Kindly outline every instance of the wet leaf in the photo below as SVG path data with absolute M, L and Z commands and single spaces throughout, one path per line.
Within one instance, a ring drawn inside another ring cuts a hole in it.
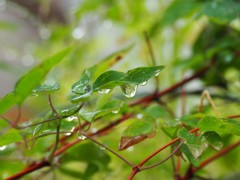
M 213 147 L 214 149 L 218 150 L 218 151 L 222 149 L 223 145 L 223 141 L 221 137 L 215 132 L 205 132 L 203 135 L 206 139 L 209 145 Z
M 199 165 L 199 160 L 196 159 L 192 154 L 190 150 L 186 144 L 182 144 L 181 148 L 180 149 L 182 153 L 186 156 L 189 161 L 193 166 L 198 167 Z
M 117 110 L 119 111 L 123 105 L 123 102 L 117 100 L 113 100 L 109 102 L 104 105 L 105 106 L 100 107 L 97 109 L 93 111 L 81 112 L 80 115 L 81 118 L 89 122 L 91 122 L 95 119 L 99 117 L 107 114 L 112 113 Z
M 198 126 L 199 124 L 199 129 L 204 132 L 213 131 L 217 133 L 222 133 L 231 134 L 235 135 L 240 136 L 240 122 L 232 119 L 220 118 L 215 117 L 211 116 L 205 116 L 199 121 Z
M 11 129 L 6 132 L 0 135 L 0 147 L 6 145 L 13 143 L 22 141 L 22 138 L 19 132 L 20 131 L 18 131 L 14 129 Z
M 140 142 L 141 142 L 147 138 L 149 137 L 146 135 L 138 135 L 140 136 L 130 137 L 121 137 L 121 139 L 119 144 L 119 148 L 120 152 L 122 150 L 128 149 L 127 148 L 136 144 Z
M 51 93 L 60 89 L 60 83 L 54 83 L 56 84 L 52 85 L 43 84 L 39 86 L 38 86 L 32 90 L 32 95 L 43 94 L 47 94 Z
M 119 150 L 123 150 L 140 142 L 146 139 L 147 138 L 152 137 L 155 133 L 155 126 L 154 124 L 150 122 L 142 121 L 137 120 L 137 121 L 128 126 L 124 131 L 119 144 Z

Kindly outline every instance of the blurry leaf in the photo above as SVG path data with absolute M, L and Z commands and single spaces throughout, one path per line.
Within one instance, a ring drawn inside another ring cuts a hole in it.
M 218 150 L 218 151 L 222 149 L 223 145 L 223 141 L 222 139 L 217 133 L 213 132 L 205 132 L 203 135 L 206 139 L 209 145 L 211 145 L 214 149 Z
M 196 159 L 201 156 L 203 152 L 207 147 L 205 143 L 200 141 L 200 139 L 196 137 L 185 128 L 181 128 L 178 132 L 178 137 L 182 138 L 185 142 L 185 143 L 190 151 L 194 158 Z
M 155 34 L 160 26 L 161 27 L 162 27 L 173 24 L 175 21 L 181 18 L 183 18 L 187 16 L 193 15 L 194 11 L 195 13 L 197 9 L 201 7 L 201 4 L 194 0 L 188 1 L 190 0 L 174 0 L 166 10 L 163 15 L 154 25 L 151 30 L 151 34 Z
M 199 142 L 197 138 L 185 128 L 181 128 L 178 132 L 178 137 L 179 137 L 184 140 L 186 141 L 186 143 L 190 144 L 194 144 L 199 145 Z
M 181 148 L 180 149 L 181 151 L 187 158 L 193 166 L 198 167 L 199 165 L 199 161 L 196 159 L 195 159 L 190 150 L 186 144 L 182 144 Z
M 169 114 L 164 108 L 157 104 L 151 104 L 151 105 L 147 107 L 144 111 L 144 112 L 150 116 L 151 116 L 155 119 L 167 117 L 169 116 Z
M 149 137 L 152 137 L 155 133 L 155 126 L 153 123 L 144 121 L 140 121 L 138 120 L 127 127 L 124 131 L 121 138 L 119 145 L 119 150 L 123 150 L 140 142 L 144 140 Z
M 22 141 L 22 138 L 18 131 L 14 129 L 11 129 L 9 130 L 5 133 L 0 135 L 0 147 L 6 145 L 13 143 Z
M 74 178 L 82 179 L 83 177 L 83 173 L 81 172 L 78 171 L 80 170 L 72 170 L 72 169 L 60 166 L 58 169 L 60 170 L 60 172 Z
M 60 83 L 54 83 L 56 84 L 52 85 L 43 84 L 39 86 L 38 86 L 32 90 L 32 95 L 43 94 L 47 94 L 51 93 L 60 89 Z
M 211 116 L 205 116 L 199 121 L 198 126 L 199 124 L 199 129 L 204 132 L 213 131 L 217 133 L 222 133 L 231 134 L 235 135 L 240 136 L 240 122 L 235 120 L 229 119 L 218 118 Z
M 154 133 L 155 131 L 155 126 L 154 124 L 150 122 L 142 121 L 139 120 L 135 122 L 128 126 L 124 131 L 122 135 L 124 137 L 135 137 L 141 135 L 150 135 Z
M 42 80 L 51 69 L 58 63 L 70 52 L 72 48 L 67 48 L 63 50 L 44 61 L 32 69 L 26 74 L 19 79 L 15 86 L 15 88 L 14 93 L 9 94 L 1 99 L 0 102 L 0 114 L 4 113 L 5 112 L 14 105 L 17 104 L 21 104 L 36 86 L 40 84 Z
M 180 122 L 181 121 L 186 125 L 194 128 L 197 127 L 198 127 L 198 121 L 202 118 L 203 114 L 199 113 L 195 114 L 193 114 L 185 115 L 180 118 Z
M 14 24 L 10 22 L 4 21 L 0 21 L 0 31 L 4 30 L 9 31 L 15 31 L 17 28 L 16 24 Z
M 72 114 L 77 113 L 75 112 L 79 109 L 80 105 L 74 105 L 76 106 L 71 106 L 71 107 L 60 110 L 59 114 L 60 112 L 60 115 L 65 116 L 74 115 Z
M 98 165 L 97 165 L 93 163 L 89 163 L 87 167 L 83 176 L 84 179 L 88 179 L 94 174 L 99 171 L 99 169 Z
M 97 78 L 99 75 L 106 71 L 112 66 L 120 60 L 131 50 L 133 46 L 129 46 L 129 47 L 124 48 L 117 51 L 113 53 L 101 61 L 99 63 L 96 68 L 96 72 L 95 70 L 94 75 L 93 79 Z
M 89 122 L 91 122 L 95 119 L 101 116 L 111 113 L 118 113 L 118 112 L 123 105 L 123 101 L 113 100 L 107 103 L 103 106 L 99 108 L 94 111 L 82 112 L 80 113 L 80 117 L 85 120 Z
M 136 144 L 140 142 L 141 142 L 147 138 L 149 137 L 146 135 L 138 135 L 140 136 L 132 137 L 121 137 L 121 139 L 119 145 L 119 151 L 127 149 L 127 148 Z
M 6 175 L 9 176 L 7 175 L 18 173 L 20 169 L 24 169 L 25 165 L 22 161 L 20 161 L 14 160 L 16 161 L 4 160 L 2 158 L 0 165 L 0 179 L 5 179 L 7 178 Z
M 224 0 L 212 0 L 214 1 L 206 2 L 201 12 L 200 11 L 200 15 L 205 15 L 215 22 L 223 24 L 233 20 L 239 17 L 240 6 L 239 2 L 235 2 L 231 0 L 226 1 Z
M 61 162 L 64 163 L 75 161 L 83 162 L 96 164 L 100 169 L 102 169 L 107 166 L 110 161 L 110 158 L 108 154 L 99 147 L 92 143 L 82 143 L 84 144 L 79 144 L 73 147 L 66 152 L 61 159 Z

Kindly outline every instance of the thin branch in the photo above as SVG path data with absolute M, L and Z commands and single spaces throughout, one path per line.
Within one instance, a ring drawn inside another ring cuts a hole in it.
M 48 94 L 48 101 L 52 111 L 53 112 L 57 115 L 58 115 L 58 113 L 54 106 L 53 107 L 52 99 L 50 94 Z
M 109 148 L 105 145 L 99 142 L 90 136 L 89 136 L 84 132 L 80 130 L 80 133 L 85 136 L 87 137 L 85 138 L 87 138 L 96 144 L 102 147 L 110 152 L 116 156 L 127 164 L 132 167 L 133 167 L 137 166 L 127 160 L 125 158 L 118 154 L 116 152 Z
M 164 159 L 163 160 L 159 162 L 148 166 L 142 167 L 139 168 L 140 171 L 152 168 L 159 165 L 163 163 L 173 156 L 179 149 L 182 145 L 184 141 L 180 141 L 182 142 L 180 143 L 179 144 L 173 152 L 172 150 L 172 153 Z
M 207 97 L 207 98 L 216 114 L 217 114 L 218 117 L 220 117 L 220 114 L 215 105 L 215 104 L 212 99 L 208 91 L 206 90 L 204 90 L 201 96 L 199 108 L 199 112 L 202 112 L 203 102 L 205 97 Z

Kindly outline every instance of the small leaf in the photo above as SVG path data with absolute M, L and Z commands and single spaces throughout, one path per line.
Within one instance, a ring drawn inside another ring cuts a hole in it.
M 186 141 L 186 143 L 190 144 L 194 144 L 199 145 L 200 143 L 196 137 L 185 128 L 181 128 L 178 132 L 178 137 L 179 137 Z
M 155 125 L 153 123 L 144 121 L 139 121 L 139 120 L 135 122 L 128 126 L 124 131 L 122 136 L 125 137 L 135 137 L 141 135 L 149 135 L 154 133 L 155 131 Z
M 181 121 L 186 125 L 190 127 L 194 127 L 192 128 L 198 127 L 198 122 L 203 116 L 203 114 L 198 113 L 196 114 L 185 115 L 180 118 L 180 122 Z
M 80 105 L 76 105 L 74 106 L 60 110 L 59 114 L 60 112 L 60 115 L 65 116 L 69 116 L 75 114 L 73 113 L 77 113 L 75 112 L 79 109 Z
M 111 89 L 120 84 L 123 84 L 118 81 L 126 75 L 122 72 L 111 70 L 106 72 L 105 72 L 99 76 L 96 80 L 93 85 L 93 89 L 95 90 L 102 89 Z
M 71 96 L 71 102 L 73 103 L 77 103 L 83 101 L 87 101 L 92 94 L 92 86 L 88 85 L 84 87 L 85 93 L 86 94 L 75 94 Z
M 138 135 L 140 136 L 130 137 L 121 137 L 121 139 L 119 145 L 119 151 L 127 149 L 127 148 L 136 144 L 146 139 L 147 138 L 149 137 L 146 135 Z
M 60 86 L 60 83 L 54 83 L 56 84 L 52 85 L 43 84 L 39 86 L 38 86 L 32 90 L 32 95 L 43 94 L 48 94 L 53 92 L 59 90 Z
M 107 103 L 103 106 L 99 108 L 94 111 L 81 112 L 80 115 L 81 118 L 89 122 L 91 122 L 95 119 L 99 117 L 113 112 L 114 111 L 118 110 L 118 112 L 123 105 L 122 101 L 114 100 Z
M 153 104 L 149 106 L 143 111 L 146 113 L 146 114 L 154 118 L 155 119 L 167 117 L 169 117 L 169 114 L 164 108 L 157 104 Z
M 163 68 L 164 70 L 164 66 L 155 66 L 151 67 L 141 67 L 133 69 L 128 71 L 123 79 L 121 79 L 121 82 L 128 83 L 126 84 L 138 85 L 149 80 L 149 79 L 158 74 Z
M 137 121 L 128 126 L 124 131 L 119 144 L 119 150 L 123 150 L 140 142 L 144 140 L 149 137 L 152 137 L 155 133 L 155 128 L 154 124 L 150 122 L 142 121 L 137 120 Z
M 240 122 L 232 119 L 218 118 L 211 116 L 205 116 L 199 121 L 198 126 L 199 124 L 199 129 L 204 132 L 213 131 L 219 133 L 233 134 L 234 135 L 240 136 Z
M 198 167 L 199 166 L 199 162 L 192 154 L 190 150 L 186 144 L 182 144 L 181 148 L 180 149 L 182 153 L 186 156 L 189 161 L 193 166 Z
M 203 135 L 206 139 L 209 145 L 211 145 L 214 149 L 218 150 L 218 151 L 222 149 L 223 145 L 223 141 L 222 139 L 217 133 L 213 132 L 205 132 Z
M 78 94 L 85 94 L 86 92 L 86 88 L 89 82 L 89 78 L 87 74 L 85 72 L 82 77 L 81 76 L 80 80 L 73 84 L 72 88 L 72 92 Z
M 6 145 L 13 143 L 22 141 L 22 138 L 18 131 L 14 129 L 11 129 L 6 132 L 7 133 L 1 134 L 0 139 L 0 147 Z

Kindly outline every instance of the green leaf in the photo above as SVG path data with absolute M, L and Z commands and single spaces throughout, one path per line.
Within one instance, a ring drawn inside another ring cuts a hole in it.
M 117 113 L 119 112 L 121 107 L 123 106 L 123 102 L 122 101 L 114 100 L 112 101 L 111 101 L 103 106 L 99 108 L 94 111 L 81 112 L 80 115 L 81 118 L 89 122 L 91 122 L 97 118 L 104 115 L 111 113 Z
M 211 145 L 214 149 L 218 150 L 218 151 L 222 149 L 223 145 L 223 141 L 221 137 L 215 132 L 205 132 L 203 135 L 207 141 L 209 145 Z
M 151 34 L 153 34 L 157 32 L 158 28 L 173 24 L 176 20 L 192 15 L 193 15 L 193 13 L 197 11 L 197 9 L 201 7 L 201 4 L 194 0 L 188 1 L 190 0 L 175 0 L 177 1 L 173 1 L 173 3 L 168 7 L 164 13 L 164 14 L 154 25 L 151 30 Z
M 138 121 L 133 123 L 127 127 L 124 131 L 122 136 L 125 137 L 135 137 L 141 135 L 151 135 L 155 133 L 155 126 L 154 124 L 150 122 L 142 121 L 138 120 Z
M 204 132 L 213 131 L 217 133 L 222 133 L 231 134 L 235 135 L 240 136 L 240 122 L 235 120 L 229 119 L 218 118 L 211 116 L 205 116 L 199 121 L 198 126 L 199 124 L 199 129 Z
M 157 104 L 151 104 L 151 105 L 147 107 L 144 111 L 146 114 L 154 118 L 155 119 L 167 117 L 169 117 L 169 114 L 164 108 Z
M 0 139 L 0 147 L 6 145 L 13 143 L 22 141 L 22 138 L 18 131 L 14 129 L 11 129 L 6 132 L 7 133 L 1 134 Z
M 51 69 L 58 63 L 70 52 L 72 48 L 67 48 L 47 59 L 32 69 L 26 74 L 19 79 L 15 86 L 15 88 L 14 93 L 11 93 L 5 97 L 0 100 L 0 114 L 1 114 L 5 112 L 14 105 L 17 104 L 21 104 L 36 86 L 40 84 L 42 80 Z
M 76 111 L 79 109 L 80 105 L 74 105 L 76 106 L 72 106 L 67 108 L 61 109 L 59 113 L 61 114 L 59 115 L 65 116 L 69 116 L 75 114 L 73 113 L 78 113 Z
M 110 158 L 106 151 L 101 150 L 100 147 L 99 147 L 92 143 L 83 143 L 85 144 L 80 144 L 69 149 L 68 153 L 65 153 L 61 159 L 61 162 L 64 163 L 74 161 L 85 162 L 89 163 L 93 163 L 99 166 L 101 167 L 99 168 L 106 167 L 110 161 Z
M 126 75 L 122 72 L 111 70 L 109 71 L 105 72 L 99 76 L 93 84 L 93 90 L 96 90 L 94 91 L 101 89 L 110 89 L 114 88 L 114 87 L 119 85 L 123 83 L 118 82 Z
M 120 60 L 131 50 L 133 46 L 131 46 L 133 45 L 129 46 L 125 48 L 119 50 L 111 54 L 107 57 L 99 62 L 99 63 L 96 68 L 96 71 L 94 72 L 93 79 L 97 78 L 99 75 L 106 71 L 112 66 Z
M 43 84 L 39 86 L 38 86 L 32 90 L 32 95 L 44 94 L 48 94 L 58 90 L 60 89 L 60 83 L 56 83 L 52 85 Z
M 203 114 L 199 113 L 195 114 L 193 114 L 185 115 L 180 118 L 180 122 L 181 121 L 186 125 L 190 127 L 194 127 L 192 128 L 198 127 L 198 122 L 203 116 Z
M 147 81 L 152 77 L 158 74 L 164 67 L 165 66 L 155 66 L 153 67 L 142 67 L 136 68 L 131 70 L 126 73 L 121 72 L 117 71 L 113 71 L 113 70 L 105 72 L 99 76 L 96 80 L 93 85 L 93 90 L 95 91 L 101 89 L 112 89 L 116 86 L 118 86 L 126 84 L 134 85 L 138 85 Z
M 178 131 L 178 137 L 179 137 L 186 141 L 186 143 L 191 144 L 199 145 L 200 144 L 197 138 L 185 128 L 184 127 L 182 128 Z
M 162 69 L 164 69 L 164 66 L 154 66 L 152 67 L 141 67 L 133 69 L 128 71 L 123 79 L 121 79 L 121 82 L 128 83 L 126 84 L 138 85 L 142 83 L 147 81 L 154 76 L 159 74 Z
M 180 149 L 182 153 L 186 156 L 189 161 L 193 166 L 198 167 L 199 165 L 199 160 L 196 159 L 192 154 L 189 148 L 186 144 L 182 144 L 181 148 Z
M 200 13 L 200 15 L 205 15 L 215 22 L 222 24 L 228 23 L 230 21 L 236 19 L 239 15 L 240 8 L 240 4 L 231 0 L 226 1 L 224 0 L 212 0 L 214 1 L 206 2 Z

